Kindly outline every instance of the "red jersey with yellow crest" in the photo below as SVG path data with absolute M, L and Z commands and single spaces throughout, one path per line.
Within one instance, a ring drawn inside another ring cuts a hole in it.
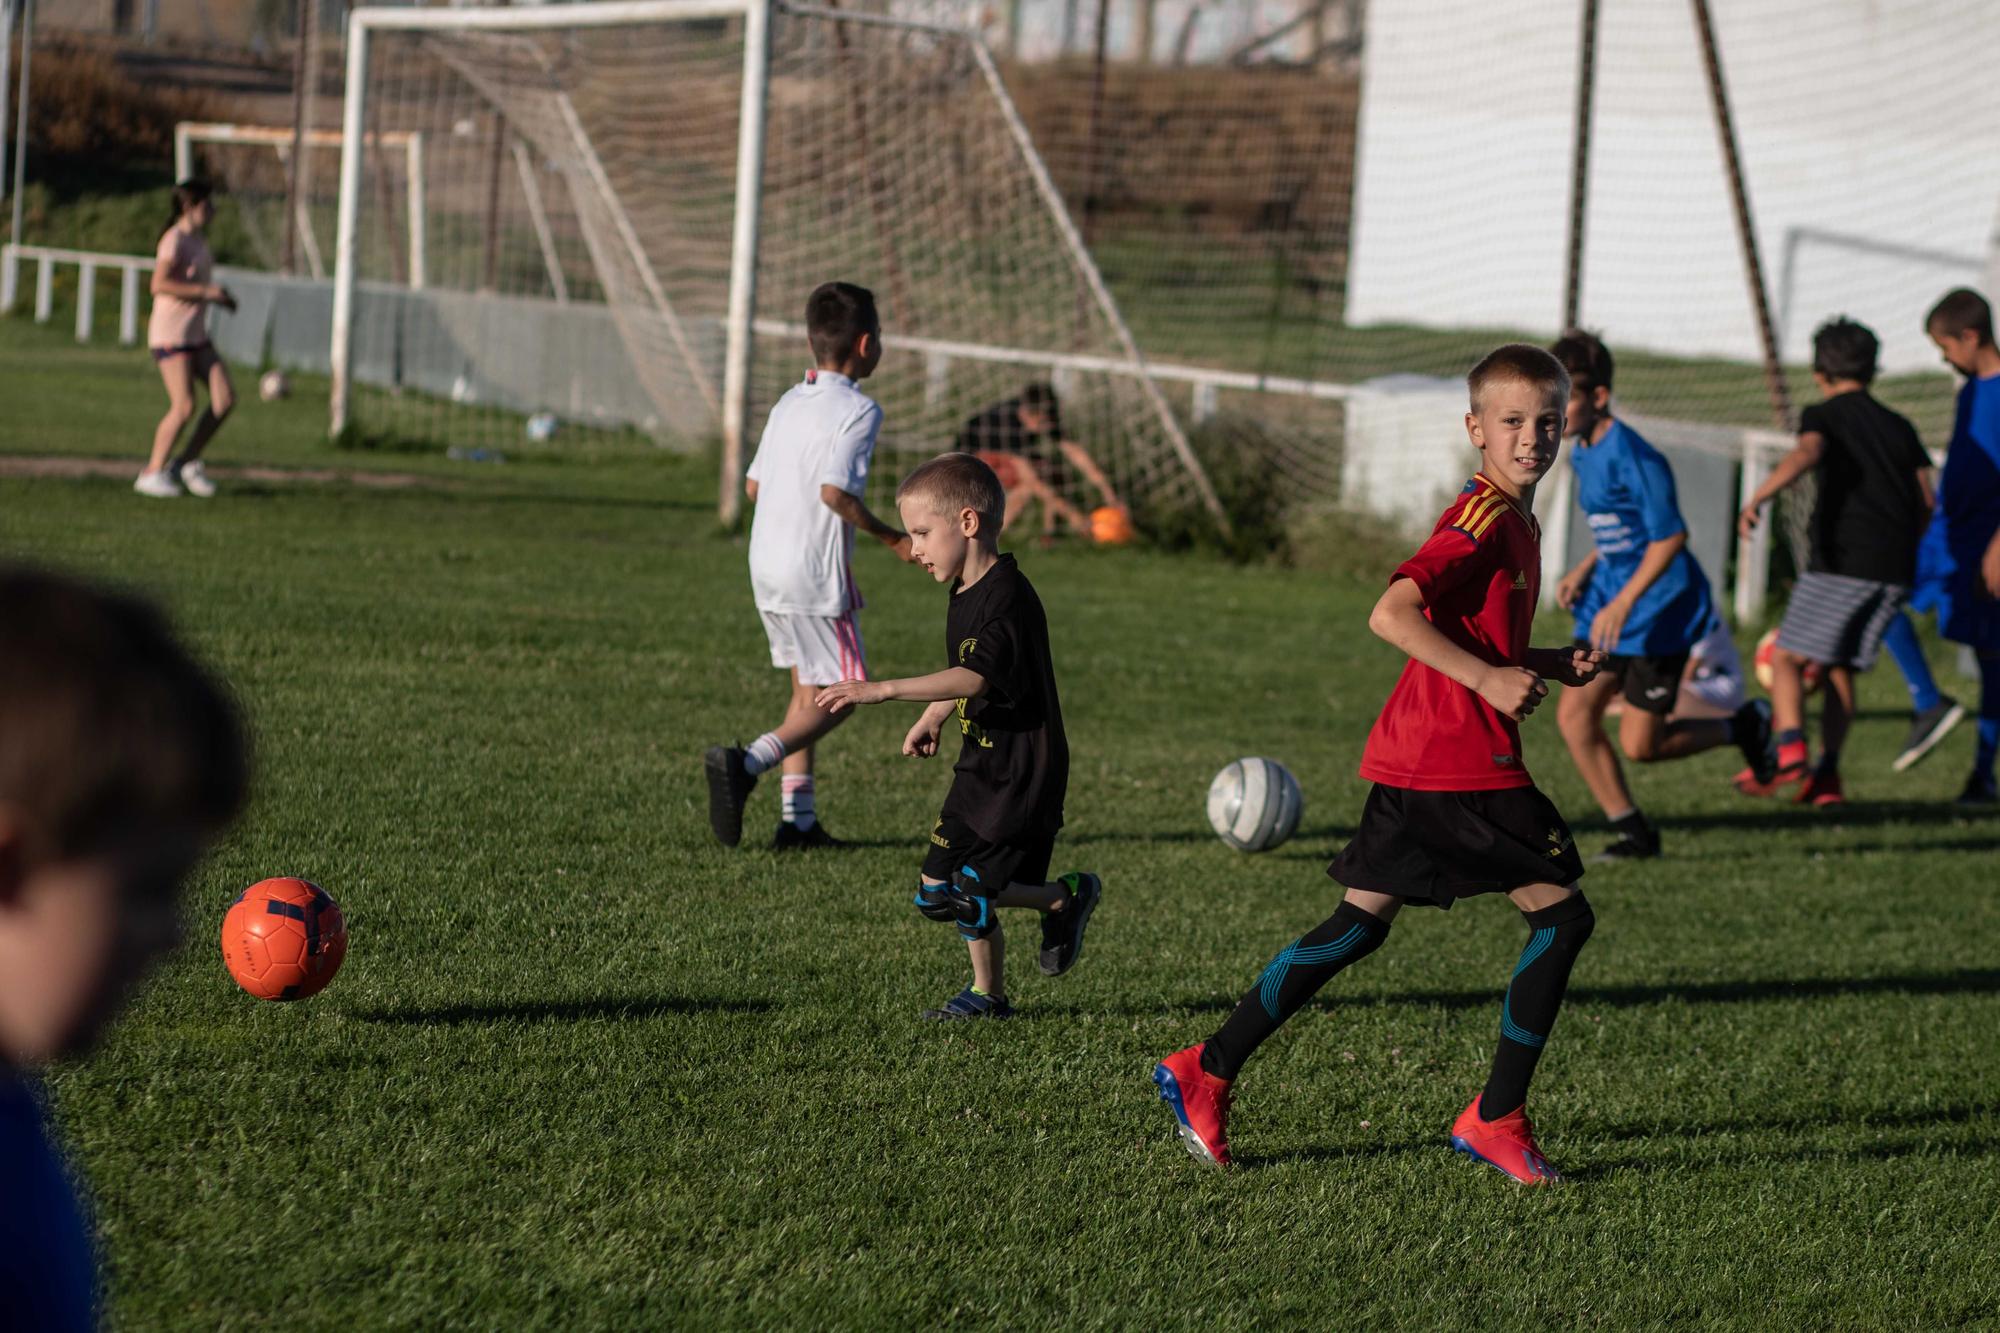
M 1470 480 L 1417 553 L 1397 567 L 1390 579 L 1410 578 L 1422 593 L 1427 618 L 1452 642 L 1492 665 L 1522 665 L 1540 590 L 1539 528 L 1530 512 L 1481 474 Z M 1485 791 L 1533 785 L 1523 758 L 1518 726 L 1473 691 L 1415 659 L 1409 660 L 1366 742 L 1359 775 L 1382 785 L 1421 791 Z

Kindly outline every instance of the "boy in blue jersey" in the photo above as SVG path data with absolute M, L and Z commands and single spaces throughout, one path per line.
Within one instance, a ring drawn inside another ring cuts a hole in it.
M 1769 782 L 1746 774 L 1737 784 L 1748 795 L 1768 795 L 1789 782 L 1802 783 L 1796 800 L 1824 807 L 1845 801 L 1838 759 L 1855 710 L 1855 674 L 1869 669 L 1915 580 L 1917 553 L 1931 505 L 1931 462 L 1910 422 L 1874 399 L 1868 389 L 1876 374 L 1880 342 L 1867 327 L 1843 317 L 1829 321 L 1814 331 L 1813 377 L 1823 399 L 1802 412 L 1797 445 L 1774 468 L 1739 515 L 1739 531 L 1748 536 L 1766 503 L 1810 470 L 1816 478 L 1808 569 L 1798 578 L 1778 631 L 1771 689 L 1778 768 Z M 1805 733 L 1803 672 L 1813 662 L 1825 671 L 1820 759 L 1809 767 Z
M 1759 704 L 1743 704 L 1732 717 L 1670 719 L 1690 655 L 1717 620 L 1709 584 L 1691 551 L 1670 466 L 1660 453 L 1610 411 L 1614 358 L 1598 336 L 1573 329 L 1550 348 L 1572 377 L 1566 424 L 1578 500 L 1593 534 L 1593 549 L 1557 583 L 1557 603 L 1574 612 L 1577 643 L 1603 651 L 1607 657 L 1593 682 L 1563 691 L 1557 717 L 1574 762 L 1619 837 L 1598 854 L 1598 861 L 1645 859 L 1661 854 L 1660 834 L 1638 807 L 1602 725 L 1607 708 L 1621 691 L 1627 703 L 1619 722 L 1619 747 L 1628 759 L 1643 763 L 1686 757 L 1734 742 L 1755 769 L 1770 767 L 1768 716 Z
M 152 963 L 179 941 L 179 881 L 235 814 L 247 788 L 247 761 L 236 709 L 148 605 L 39 572 L 0 567 L 0 1327 L 81 1333 L 97 1327 L 95 1264 L 84 1209 L 45 1127 L 46 1112 L 31 1070 L 46 1061 L 83 1052 Z
M 1966 378 L 1958 396 L 1953 432 L 1940 479 L 1935 522 L 1937 541 L 1925 543 L 1925 554 L 1938 557 L 1919 577 L 1936 579 L 1940 630 L 1945 637 L 1975 649 L 1982 683 L 1974 766 L 1958 799 L 1963 804 L 1990 805 L 2000 800 L 1995 777 L 1996 752 L 2000 752 L 2000 348 L 1995 347 L 1992 311 L 1986 300 L 1972 290 L 1956 289 L 1941 299 L 1929 314 L 1925 328 L 1948 364 Z

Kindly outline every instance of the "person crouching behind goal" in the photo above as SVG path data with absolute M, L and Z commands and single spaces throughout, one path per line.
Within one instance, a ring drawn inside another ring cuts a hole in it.
M 1539 530 L 1530 506 L 1560 447 L 1571 380 L 1554 356 L 1530 345 L 1497 348 L 1470 372 L 1467 430 L 1484 461 L 1417 553 L 1397 567 L 1369 618 L 1369 629 L 1410 657 L 1366 743 L 1359 774 L 1373 783 L 1356 834 L 1327 872 L 1348 890 L 1334 915 L 1280 951 L 1215 1034 L 1160 1061 L 1152 1076 L 1192 1154 L 1211 1163 L 1230 1162 L 1225 1123 L 1236 1078 L 1251 1054 L 1338 972 L 1381 947 L 1400 908 L 1413 904 L 1444 908 L 1473 895 L 1505 893 L 1531 931 L 1505 992 L 1490 1079 L 1452 1125 L 1449 1142 L 1460 1151 L 1530 1186 L 1560 1179 L 1538 1149 L 1524 1109 L 1529 1083 L 1562 1003 L 1573 963 L 1594 929 L 1593 910 L 1576 886 L 1585 870 L 1563 818 L 1526 771 L 1518 725 L 1547 695 L 1544 678 L 1579 687 L 1594 679 L 1604 654 L 1585 647 L 1537 649 L 1527 646 L 1540 586 Z
M 850 283 L 828 282 L 815 289 L 807 301 L 806 324 L 816 366 L 773 407 L 745 482 L 746 494 L 755 506 L 748 554 L 754 597 L 769 641 L 772 665 L 791 672 L 790 702 L 780 724 L 744 747 L 712 746 L 705 754 L 712 831 L 726 847 L 740 842 L 745 802 L 761 773 L 782 766 L 782 809 L 772 846 L 778 851 L 840 846 L 817 820 L 814 783 L 814 744 L 845 719 L 813 703 L 816 691 L 838 681 L 868 677 L 857 613 L 863 604 L 850 567 L 856 527 L 861 528 L 909 561 L 910 537 L 874 516 L 862 500 L 883 412 L 857 385 L 877 368 L 882 354 L 880 322 L 872 292 Z
M 1067 787 L 1068 753 L 1043 606 L 1013 557 L 997 550 L 1006 499 L 992 467 L 971 455 L 949 452 L 922 465 L 905 478 L 896 494 L 900 515 L 912 538 L 914 560 L 952 590 L 945 621 L 946 669 L 924 677 L 873 682 L 847 679 L 819 693 L 815 704 L 831 712 L 900 698 L 928 705 L 902 743 L 903 754 L 924 759 L 936 755 L 947 720 L 954 719 L 962 741 L 951 787 L 931 833 L 914 905 L 930 920 L 955 923 L 969 950 L 974 979 L 969 987 L 923 1017 L 934 1020 L 1005 1019 L 1015 1014 L 1006 997 L 999 907 L 1031 908 L 1043 914 L 1039 965 L 1044 975 L 1062 975 L 1080 958 L 1086 926 L 1102 895 L 1101 881 L 1094 873 L 1072 872 L 1047 880 Z

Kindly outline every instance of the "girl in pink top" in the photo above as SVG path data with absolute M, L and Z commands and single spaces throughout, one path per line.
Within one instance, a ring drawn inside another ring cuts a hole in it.
M 156 429 L 148 465 L 134 484 L 139 493 L 163 499 L 189 493 L 206 499 L 216 491 L 199 460 L 201 453 L 234 405 L 234 390 L 226 367 L 207 338 L 204 307 L 213 303 L 233 311 L 237 304 L 226 288 L 211 283 L 213 261 L 203 233 L 214 212 L 207 183 L 191 179 L 176 186 L 173 195 L 174 216 L 158 242 L 151 291 L 154 301 L 148 328 L 148 343 L 166 386 L 170 406 Z M 196 421 L 195 385 L 206 382 L 210 403 Z M 174 444 L 191 420 L 195 427 L 178 459 L 173 458 Z

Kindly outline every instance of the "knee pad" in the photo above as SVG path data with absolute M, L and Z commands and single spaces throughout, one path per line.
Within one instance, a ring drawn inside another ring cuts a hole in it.
M 953 901 L 948 884 L 932 884 L 920 878 L 919 885 L 913 901 L 914 905 L 925 918 L 939 922 L 953 922 L 957 920 L 958 910 Z
M 978 874 L 969 867 L 961 867 L 952 877 L 949 894 L 961 937 L 969 941 L 987 938 L 997 927 L 994 904 Z

